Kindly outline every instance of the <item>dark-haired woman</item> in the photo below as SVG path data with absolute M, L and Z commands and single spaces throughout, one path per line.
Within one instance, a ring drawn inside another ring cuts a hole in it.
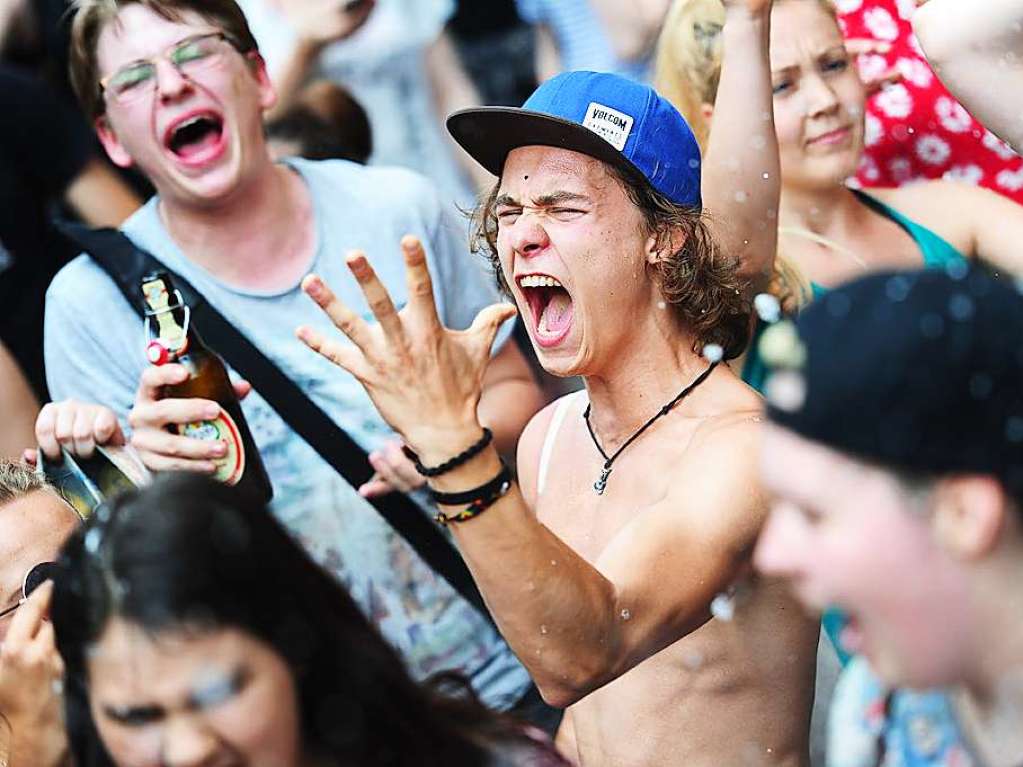
M 542 767 L 565 764 L 552 748 L 524 727 L 493 714 L 468 697 L 464 686 L 448 679 L 424 688 L 412 681 L 395 651 L 371 627 L 347 593 L 315 565 L 264 509 L 240 507 L 231 490 L 200 477 L 169 477 L 102 510 L 65 545 L 56 582 L 52 614 L 65 667 L 68 734 L 78 767 L 133 767 L 231 765 L 250 767 L 374 767 L 378 765 Z

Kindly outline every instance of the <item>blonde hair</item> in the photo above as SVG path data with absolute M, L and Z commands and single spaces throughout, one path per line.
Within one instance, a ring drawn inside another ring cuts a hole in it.
M 655 62 L 655 89 L 678 109 L 689 123 L 702 149 L 706 151 L 711 126 L 704 115 L 704 105 L 715 103 L 720 79 L 722 58 L 722 32 L 725 21 L 725 10 L 720 0 L 675 0 L 669 10 L 657 44 Z M 812 300 L 812 289 L 809 281 L 794 263 L 778 251 L 767 291 L 779 299 L 785 313 L 793 313 Z M 813 0 L 835 17 L 835 10 L 828 0 Z
M 56 494 L 45 478 L 31 466 L 27 464 L 7 459 L 0 459 L 0 506 L 19 500 L 35 492 L 41 491 Z

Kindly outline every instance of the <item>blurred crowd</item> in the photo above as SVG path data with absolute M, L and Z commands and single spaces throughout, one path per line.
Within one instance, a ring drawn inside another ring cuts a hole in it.
M 405 765 L 805 765 L 839 767 L 1017 767 L 1023 763 L 1023 614 L 1017 594 L 1023 550 L 1023 294 L 1023 2 L 1012 0 L 551 0 L 0 0 L 0 593 L 0 767 L 219 765 L 290 767 Z M 247 481 L 258 470 L 267 492 L 253 495 Z

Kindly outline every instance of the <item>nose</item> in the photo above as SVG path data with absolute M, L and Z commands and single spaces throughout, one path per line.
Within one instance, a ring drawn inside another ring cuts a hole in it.
M 166 60 L 158 59 L 155 64 L 155 77 L 158 94 L 162 100 L 173 100 L 191 87 L 189 79 L 174 65 Z
M 161 763 L 167 767 L 202 767 L 213 764 L 218 748 L 218 739 L 214 732 L 196 715 L 173 716 L 164 729 L 161 747 Z
M 831 85 L 822 77 L 818 75 L 814 75 L 807 78 L 803 87 L 806 94 L 806 112 L 808 117 L 819 117 L 833 112 L 839 105 L 838 99 Z
M 770 577 L 784 577 L 794 575 L 800 568 L 799 554 L 804 548 L 804 529 L 805 523 L 800 520 L 798 512 L 780 503 L 775 503 L 772 507 L 756 544 L 753 559 L 754 566 L 761 573 Z
M 530 211 L 524 210 L 513 225 L 510 233 L 509 242 L 515 254 L 527 258 L 538 255 L 550 245 L 548 235 L 539 218 Z

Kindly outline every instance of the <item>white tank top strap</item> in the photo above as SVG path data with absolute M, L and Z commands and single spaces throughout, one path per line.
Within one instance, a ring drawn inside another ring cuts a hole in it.
M 537 498 L 544 492 L 549 466 L 557 436 L 565 417 L 573 403 L 585 395 L 585 389 L 565 396 L 556 405 L 554 413 L 548 426 L 541 452 L 538 468 L 537 479 Z

